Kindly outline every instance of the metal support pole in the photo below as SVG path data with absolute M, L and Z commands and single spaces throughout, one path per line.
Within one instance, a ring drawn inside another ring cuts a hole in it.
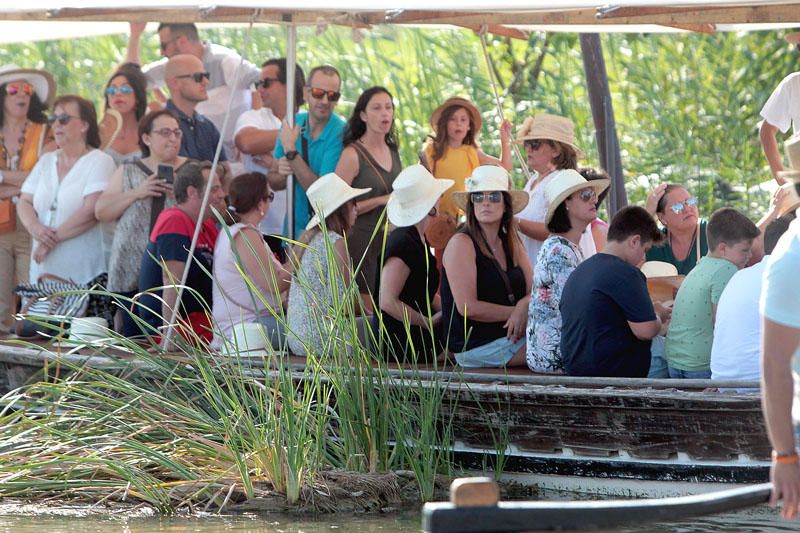
M 290 127 L 294 127 L 295 121 L 295 97 L 296 45 L 296 27 L 289 16 L 286 59 L 287 70 L 286 75 L 286 119 Z M 288 237 L 291 239 L 297 239 L 294 230 L 295 218 L 294 175 L 288 175 L 286 184 L 288 208 L 287 210 L 288 222 Z M 287 147 L 283 146 L 284 151 L 292 150 L 296 147 Z

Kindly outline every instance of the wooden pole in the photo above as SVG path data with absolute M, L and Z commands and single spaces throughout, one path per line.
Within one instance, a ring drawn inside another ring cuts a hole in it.
M 599 34 L 580 34 L 580 42 L 590 102 L 596 133 L 596 137 L 600 163 L 601 167 L 607 171 L 612 181 L 611 189 L 607 198 L 607 208 L 610 217 L 627 204 L 622 165 L 611 97 Z

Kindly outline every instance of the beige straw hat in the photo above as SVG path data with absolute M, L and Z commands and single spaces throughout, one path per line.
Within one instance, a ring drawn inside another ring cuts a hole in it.
M 431 116 L 430 123 L 432 130 L 436 132 L 437 123 L 441 115 L 447 108 L 455 106 L 463 107 L 471 115 L 474 126 L 473 136 L 477 138 L 482 126 L 482 118 L 480 113 L 476 106 L 468 99 L 461 97 L 451 97 L 434 110 Z
M 444 192 L 453 187 L 454 181 L 450 179 L 436 179 L 423 165 L 416 164 L 405 168 L 398 175 L 392 185 L 393 189 L 387 205 L 387 212 L 390 222 L 397 227 L 404 227 L 416 224 L 426 217 Z
M 800 196 L 798 193 L 798 186 L 800 183 L 796 182 L 782 184 L 780 188 L 787 191 L 787 195 L 783 199 L 778 207 L 778 217 L 781 217 L 790 212 L 797 210 L 800 206 Z
M 795 181 L 800 180 L 800 134 L 794 134 L 784 142 L 784 148 L 789 164 L 790 169 L 777 172 L 778 177 L 784 178 Z
M 676 291 L 680 288 L 685 276 L 679 275 L 676 266 L 670 263 L 659 261 L 648 261 L 641 266 L 641 270 L 647 279 L 647 286 L 651 299 L 659 301 L 663 303 L 668 302 L 674 299 Z
M 315 212 L 305 229 L 309 230 L 319 224 L 326 218 L 333 213 L 341 206 L 350 200 L 366 193 L 372 190 L 371 188 L 354 188 L 349 185 L 335 173 L 329 173 L 320 177 L 310 186 L 306 192 L 309 202 Z
M 522 143 L 527 140 L 541 139 L 557 141 L 570 146 L 577 151 L 579 157 L 582 157 L 582 151 L 575 145 L 574 124 L 570 119 L 565 117 L 544 113 L 539 113 L 532 117 L 527 117 L 517 132 L 516 143 Z
M 598 196 L 610 186 L 610 179 L 587 180 L 579 173 L 575 170 L 571 169 L 564 169 L 553 172 L 550 179 L 545 185 L 544 193 L 545 197 L 549 204 L 545 219 L 546 223 L 550 221 L 557 207 L 568 197 L 575 192 L 589 187 L 594 188 Z
M 790 32 L 784 36 L 784 39 L 788 42 L 793 45 L 800 45 L 800 32 Z
M 526 191 L 511 190 L 511 180 L 507 171 L 500 166 L 492 165 L 483 165 L 476 168 L 470 177 L 465 180 L 466 191 L 452 193 L 453 202 L 462 210 L 466 211 L 466 207 L 469 200 L 470 193 L 475 192 L 483 192 L 500 191 L 507 192 L 511 195 L 512 203 L 512 211 L 516 214 L 526 207 L 529 201 L 529 195 Z
M 55 82 L 51 74 L 42 70 L 26 68 L 21 68 L 13 64 L 9 64 L 0 67 L 0 85 L 17 80 L 24 80 L 31 84 L 39 99 L 46 107 L 50 107 L 55 98 Z

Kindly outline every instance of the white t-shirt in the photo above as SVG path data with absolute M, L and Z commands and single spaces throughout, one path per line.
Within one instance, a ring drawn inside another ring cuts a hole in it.
M 59 184 L 57 170 L 57 151 L 42 155 L 24 183 L 21 192 L 33 195 L 33 205 L 39 221 L 43 224 L 55 228 L 59 227 L 83 205 L 84 197 L 104 190 L 115 169 L 114 161 L 110 156 L 99 150 L 93 150 L 78 160 Z M 83 233 L 60 243 L 48 253 L 41 264 L 31 260 L 30 267 L 30 281 L 35 282 L 41 274 L 47 273 L 82 284 L 90 281 L 99 274 L 106 272 L 113 234 L 113 226 L 99 223 Z M 32 249 L 36 249 L 38 242 L 34 241 Z
M 210 119 L 220 132 L 228 158 L 232 160 L 235 154 L 233 139 L 234 135 L 234 126 L 239 116 L 252 108 L 251 86 L 260 77 L 260 68 L 247 61 L 242 62 L 241 56 L 234 50 L 212 43 L 204 42 L 204 54 L 201 60 L 210 77 L 208 85 L 208 100 L 198 103 L 196 111 Z M 165 84 L 165 68 L 167 57 L 147 65 L 141 68 L 148 79 L 148 89 L 162 88 Z M 235 91 L 230 107 L 231 113 L 227 127 L 223 132 L 223 123 L 232 87 Z M 236 84 L 236 73 L 241 63 L 243 69 Z
M 765 269 L 761 299 L 761 312 L 763 316 L 776 323 L 793 328 L 800 328 L 800 285 L 798 285 L 797 277 L 800 270 L 800 218 L 791 223 L 789 230 L 783 235 L 772 253 Z M 800 422 L 800 346 L 794 354 L 792 365 L 795 395 L 793 407 L 793 418 L 796 423 Z
M 262 233 L 274 235 L 283 235 L 284 221 L 287 211 L 287 194 L 285 190 L 274 191 L 275 197 L 259 227 Z M 234 132 L 234 138 L 242 129 L 250 127 L 265 130 L 279 130 L 282 122 L 272 113 L 271 109 L 265 107 L 257 110 L 251 110 L 244 113 L 237 120 Z M 259 172 L 263 174 L 268 174 L 268 169 L 256 163 L 251 155 L 242 153 L 242 158 L 245 168 L 248 172 Z
M 739 271 L 732 277 L 721 294 L 717 307 L 710 364 L 713 379 L 741 379 L 760 380 L 761 321 L 759 306 L 763 275 L 769 256 L 765 256 L 759 263 Z
M 760 115 L 772 125 L 778 128 L 781 132 L 786 133 L 791 125 L 795 134 L 800 128 L 800 72 L 795 72 L 785 77 L 776 88 L 762 108 Z

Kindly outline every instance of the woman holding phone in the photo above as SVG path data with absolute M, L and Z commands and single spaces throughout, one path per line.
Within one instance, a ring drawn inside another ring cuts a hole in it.
M 175 204 L 172 194 L 171 178 L 176 170 L 190 160 L 178 155 L 182 134 L 177 119 L 171 111 L 159 110 L 147 114 L 139 124 L 139 143 L 144 158 L 122 164 L 113 174 L 107 188 L 98 199 L 95 208 L 97 220 L 117 223 L 113 238 L 109 263 L 108 290 L 127 298 L 132 297 L 137 291 L 141 258 L 147 244 L 152 225 L 162 210 Z M 117 329 L 126 336 L 132 336 L 141 332 L 128 313 L 122 313 L 121 323 Z M 123 301 L 123 308 L 131 307 Z

